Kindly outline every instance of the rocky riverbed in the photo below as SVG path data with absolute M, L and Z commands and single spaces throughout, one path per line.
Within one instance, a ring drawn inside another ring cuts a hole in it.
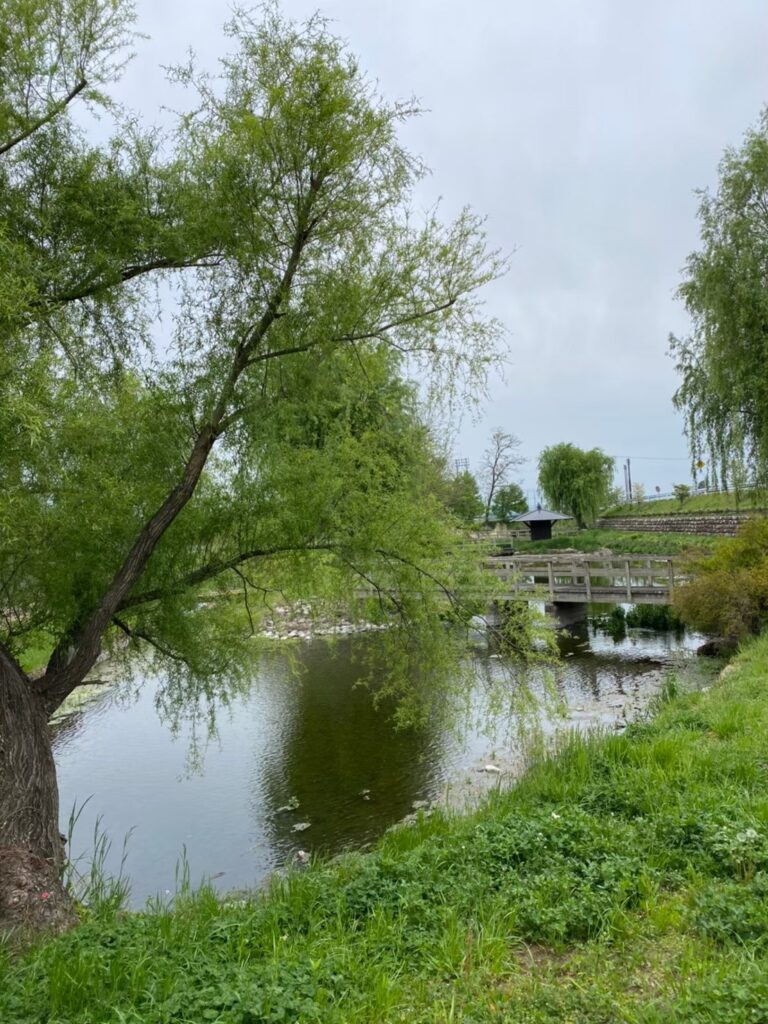
M 378 624 L 365 621 L 354 621 L 341 612 L 331 615 L 317 615 L 310 604 L 300 602 L 291 606 L 277 606 L 273 608 L 271 614 L 262 621 L 255 636 L 271 640 L 296 640 L 305 641 L 320 637 L 336 636 L 341 637 L 386 630 L 390 627 L 386 624 Z

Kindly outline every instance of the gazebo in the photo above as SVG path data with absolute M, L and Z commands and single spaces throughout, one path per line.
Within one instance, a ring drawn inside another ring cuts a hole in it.
M 522 513 L 510 520 L 510 524 L 526 523 L 530 531 L 530 537 L 532 541 L 552 539 L 552 524 L 557 521 L 572 519 L 573 517 L 561 513 L 543 509 L 539 503 L 536 510 L 530 512 Z

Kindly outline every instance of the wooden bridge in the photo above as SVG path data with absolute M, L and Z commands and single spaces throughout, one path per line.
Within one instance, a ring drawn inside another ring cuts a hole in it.
M 553 603 L 593 603 L 666 604 L 670 603 L 675 584 L 683 579 L 676 571 L 674 558 L 654 555 L 609 555 L 569 553 L 536 554 L 487 558 L 483 565 L 510 586 L 505 596 L 512 598 L 525 596 Z

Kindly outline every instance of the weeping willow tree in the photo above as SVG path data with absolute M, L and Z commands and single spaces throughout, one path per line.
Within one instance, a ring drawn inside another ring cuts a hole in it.
M 747 473 L 764 487 L 768 466 L 768 236 L 768 109 L 754 130 L 748 132 L 740 149 L 729 149 L 721 160 L 717 190 L 702 192 L 698 211 L 702 246 L 689 256 L 686 266 L 687 277 L 678 291 L 693 322 L 690 336 L 671 339 L 671 348 L 683 381 L 674 397 L 675 406 L 685 413 L 693 463 L 707 456 L 714 476 L 739 487 Z
M 482 313 L 477 290 L 504 270 L 471 212 L 445 225 L 434 211 L 419 219 L 411 210 L 411 194 L 424 169 L 398 142 L 398 126 L 416 112 L 411 105 L 384 102 L 321 19 L 295 26 L 269 4 L 256 21 L 237 13 L 228 29 L 234 48 L 216 79 L 184 66 L 173 77 L 195 97 L 170 134 L 145 130 L 110 105 L 106 94 L 131 40 L 131 9 L 119 0 L 0 0 L 0 433 L 0 847 L 23 849 L 55 866 L 61 862 L 56 781 L 47 721 L 118 639 L 148 650 L 166 669 L 173 700 L 225 685 L 252 654 L 260 609 L 280 594 L 333 602 L 360 591 L 367 595 L 366 615 L 401 624 L 405 652 L 432 638 L 434 650 L 445 650 L 441 619 L 468 620 L 480 585 L 477 569 L 456 550 L 451 519 L 423 485 L 431 449 L 411 379 L 429 380 L 433 392 L 460 401 L 475 388 L 496 355 L 501 328 Z M 116 130 L 108 144 L 95 146 L 71 116 L 76 104 L 106 104 Z M 42 636 L 51 644 L 46 666 L 34 678 L 22 669 L 24 650 Z M 159 298 L 170 307 L 158 327 Z
M 539 458 L 538 475 L 539 486 L 545 498 L 554 510 L 567 512 L 574 516 L 580 529 L 595 521 L 600 510 L 609 503 L 615 464 L 615 460 L 598 449 L 583 450 L 569 443 L 560 443 L 543 450 Z

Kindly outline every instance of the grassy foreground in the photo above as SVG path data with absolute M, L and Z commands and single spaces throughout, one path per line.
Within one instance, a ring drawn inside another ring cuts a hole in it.
M 175 909 L 97 918 L 15 962 L 0 957 L 0 1020 L 4 1022 L 116 1022 L 258 1024 L 262 1022 L 617 1022 L 764 1022 L 768 1015 L 768 636 L 752 644 L 709 692 L 667 693 L 652 719 L 611 737 L 569 740 L 555 757 L 538 762 L 515 790 L 498 795 L 475 816 L 427 820 L 387 836 L 377 851 L 321 865 L 274 883 L 267 897 L 221 904 L 209 891 L 178 898 Z

